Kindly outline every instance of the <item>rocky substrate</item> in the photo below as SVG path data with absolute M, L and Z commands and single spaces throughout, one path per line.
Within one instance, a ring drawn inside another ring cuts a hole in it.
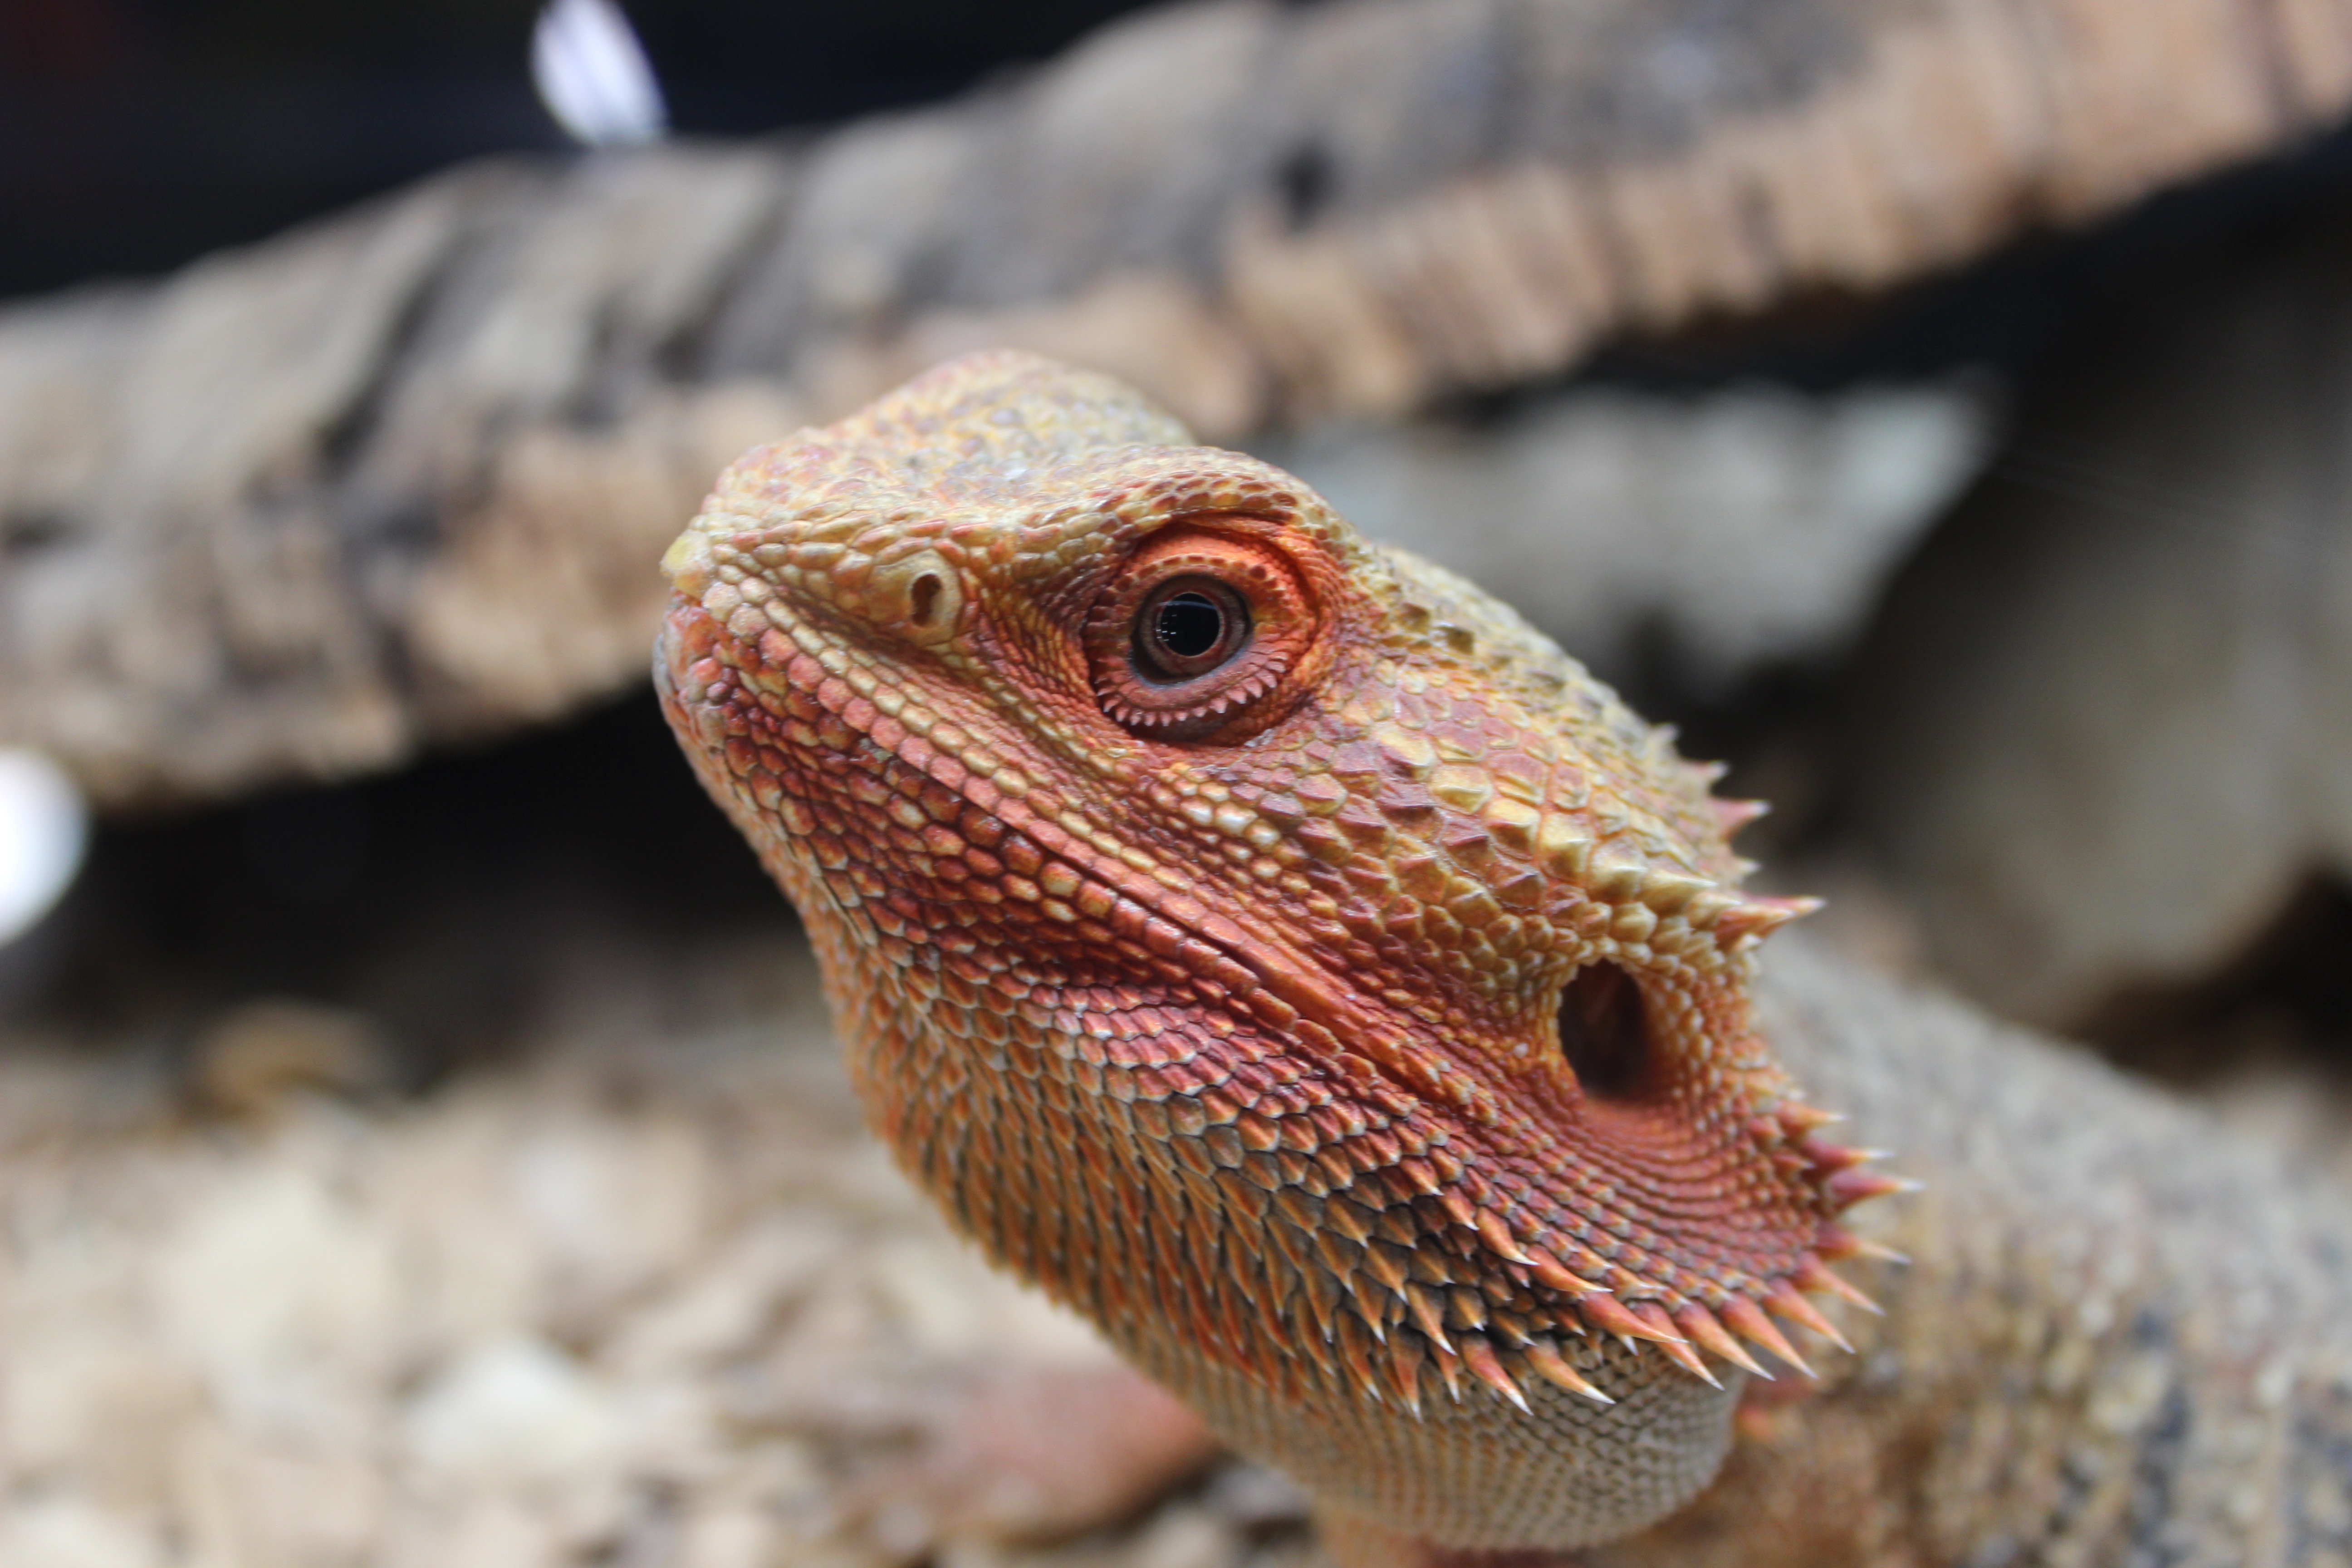
M 859 1127 L 803 948 L 783 933 L 708 956 L 711 969 L 781 976 L 766 1009 L 731 1021 L 664 1026 L 652 1005 L 590 989 L 542 1040 L 500 1065 L 467 1068 L 424 1095 L 388 1095 L 372 1027 L 357 1016 L 278 1001 L 245 1005 L 213 1022 L 189 1052 L 90 1049 L 17 1035 L 0 1052 L 0 1562 L 19 1568 L 514 1568 L 575 1563 L 699 1568 L 1047 1563 L 1210 1568 L 1295 1562 L 1307 1550 L 1298 1500 L 1278 1479 L 1219 1460 L 1185 1416 L 1145 1399 L 1085 1327 L 990 1270 L 922 1205 Z

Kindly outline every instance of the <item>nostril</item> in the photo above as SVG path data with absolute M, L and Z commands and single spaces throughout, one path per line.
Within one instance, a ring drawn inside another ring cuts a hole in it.
M 961 586 L 955 568 L 935 550 L 920 550 L 875 567 L 858 601 L 858 614 L 920 646 L 936 646 L 953 637 L 962 605 Z
M 1633 978 L 1617 964 L 1604 961 L 1589 963 L 1572 975 L 1564 992 L 1557 1021 L 1562 1053 L 1587 1097 L 1607 1101 L 1629 1102 L 1639 1100 L 1658 1084 L 1650 1032 L 1641 990 Z
M 917 629 L 929 630 L 933 628 L 944 592 L 944 583 L 937 574 L 924 573 L 914 579 L 909 589 L 909 620 Z

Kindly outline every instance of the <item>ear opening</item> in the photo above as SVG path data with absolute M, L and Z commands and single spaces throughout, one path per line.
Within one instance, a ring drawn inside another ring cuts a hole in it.
M 1564 991 L 1557 1022 L 1561 1052 L 1588 1099 L 1628 1105 L 1644 1100 L 1663 1086 L 1643 999 L 1637 981 L 1619 964 L 1604 960 L 1586 964 L 1571 976 Z

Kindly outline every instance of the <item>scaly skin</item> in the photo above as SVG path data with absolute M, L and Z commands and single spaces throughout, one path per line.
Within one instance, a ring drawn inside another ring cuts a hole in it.
M 1628 1537 L 1684 1508 L 1719 1468 L 1752 1350 L 1798 1360 L 1769 1316 L 1832 1332 L 1801 1291 L 1851 1292 L 1823 1265 L 1864 1249 L 1836 1216 L 1893 1184 L 1829 1142 L 1756 1026 L 1753 948 L 1802 906 L 1745 896 L 1726 835 L 1749 814 L 1509 610 L 1425 563 L 1367 545 L 1297 480 L 1247 457 L 1207 448 L 1114 382 L 1001 353 L 946 366 L 837 426 L 802 433 L 739 462 L 665 561 L 677 592 L 656 669 L 667 710 L 701 776 L 804 915 L 871 1118 L 908 1170 L 993 1257 L 1078 1310 L 1234 1443 L 1304 1481 L 1340 1554 L 1359 1562 L 1574 1549 Z M 1748 1457 L 1677 1529 L 1744 1495 L 1836 1497 L 1800 1447 Z M 1947 1414 L 1937 1397 L 1864 1407 L 1888 1441 Z M 1208 621 L 1162 622 L 1159 599 L 1188 591 L 1213 605 Z

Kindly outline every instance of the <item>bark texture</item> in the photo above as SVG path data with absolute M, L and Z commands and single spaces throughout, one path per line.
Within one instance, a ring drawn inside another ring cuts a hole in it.
M 1024 81 L 808 142 L 470 165 L 374 205 L 144 284 L 24 304 L 0 317 L 0 738 L 58 753 L 110 807 L 193 799 L 390 765 L 425 743 L 543 719 L 633 679 L 659 595 L 650 561 L 714 470 L 742 444 L 858 404 L 933 358 L 985 343 L 1028 346 L 1122 374 L 1216 437 L 1331 412 L 1397 412 L 1447 389 L 1497 384 L 1562 367 L 1602 333 L 1752 309 L 1797 289 L 1869 289 L 1971 255 L 2034 221 L 2073 222 L 2332 121 L 2352 96 L 2352 0 L 1364 0 L 1299 9 L 1224 0 L 1146 14 L 1105 30 Z

